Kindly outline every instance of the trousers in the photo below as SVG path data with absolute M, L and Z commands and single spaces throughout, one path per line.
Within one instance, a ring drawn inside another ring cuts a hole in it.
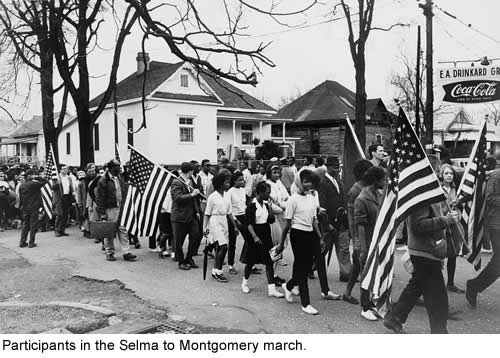
M 23 220 L 20 242 L 23 246 L 26 242 L 28 237 L 28 233 L 30 234 L 29 239 L 29 244 L 34 244 L 35 240 L 35 236 L 37 232 L 38 228 L 39 220 L 39 215 L 38 210 L 34 209 L 35 210 L 25 211 L 23 209 L 22 216 L 22 222 Z
M 482 292 L 497 280 L 500 275 L 500 228 L 488 228 L 491 246 L 493 253 L 491 258 L 489 262 L 479 274 L 476 278 L 469 280 L 468 282 L 469 287 L 476 292 Z
M 412 255 L 410 258 L 414 268 L 411 278 L 401 295 L 398 301 L 393 305 L 392 310 L 389 314 L 395 319 L 402 323 L 406 322 L 407 317 L 417 302 L 420 296 L 423 295 L 425 307 L 428 315 L 432 334 L 442 334 L 447 333 L 448 303 L 448 298 L 443 276 L 442 271 L 442 262 L 422 257 Z
M 309 305 L 310 301 L 307 277 L 311 269 L 313 262 L 313 242 L 315 239 L 316 235 L 313 231 L 309 232 L 291 228 L 290 234 L 290 240 L 294 257 L 292 277 L 287 283 L 286 286 L 288 290 L 292 290 L 294 286 L 298 285 L 299 287 L 301 303 L 304 308 Z
M 120 243 L 123 254 L 129 253 L 130 249 L 130 244 L 127 231 L 125 227 L 118 225 L 117 235 Z M 110 209 L 106 209 L 106 214 L 109 221 L 119 221 L 120 208 L 112 208 Z M 104 243 L 105 251 L 106 255 L 114 254 L 115 250 L 114 243 L 114 238 L 105 238 Z
M 175 246 L 175 257 L 179 264 L 188 263 L 197 252 L 199 245 L 201 240 L 198 220 L 194 216 L 191 221 L 186 223 L 184 222 L 180 222 L 172 221 L 172 229 L 174 238 Z M 184 255 L 183 248 L 184 242 L 187 234 L 189 238 L 188 250 L 186 255 Z
M 58 233 L 64 233 L 68 222 L 70 210 L 72 203 L 72 195 L 70 194 L 64 194 L 66 195 L 62 195 L 61 203 L 62 211 L 61 215 L 57 215 L 55 221 L 55 232 Z

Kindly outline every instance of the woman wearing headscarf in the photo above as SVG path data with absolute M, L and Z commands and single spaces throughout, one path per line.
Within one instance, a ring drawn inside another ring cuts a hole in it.
M 275 245 L 279 244 L 282 231 L 285 225 L 284 212 L 286 208 L 289 195 L 285 187 L 280 180 L 281 172 L 281 166 L 277 163 L 272 163 L 268 169 L 266 176 L 267 177 L 266 182 L 270 185 L 271 189 L 269 203 L 272 210 L 276 218 L 275 222 L 271 224 L 271 235 L 274 246 Z M 286 281 L 282 279 L 277 275 L 278 262 L 276 262 L 274 267 L 275 283 L 280 286 Z

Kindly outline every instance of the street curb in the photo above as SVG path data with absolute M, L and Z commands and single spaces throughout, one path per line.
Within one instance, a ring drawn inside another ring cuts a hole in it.
M 117 314 L 109 309 L 88 304 L 79 303 L 64 301 L 54 301 L 47 303 L 31 303 L 20 301 L 8 301 L 6 302 L 0 302 L 0 307 L 23 307 L 46 306 L 59 306 L 75 308 L 91 311 L 101 314 L 107 317 L 114 316 Z
M 113 311 L 109 309 L 88 304 L 71 302 L 63 301 L 53 301 L 48 303 L 48 305 L 60 306 L 76 308 L 87 310 L 102 314 L 108 317 L 116 315 L 117 314 Z

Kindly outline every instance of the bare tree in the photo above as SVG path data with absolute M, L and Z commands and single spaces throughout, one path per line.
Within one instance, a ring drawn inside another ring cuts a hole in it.
M 421 74 L 417 80 L 416 60 L 410 58 L 404 50 L 400 50 L 399 62 L 401 66 L 400 70 L 392 73 L 390 81 L 395 91 L 395 99 L 400 106 L 414 119 L 416 117 L 417 99 L 419 100 L 419 110 L 420 118 L 425 118 L 426 90 L 426 82 L 425 78 L 426 74 L 426 66 L 423 60 L 421 61 L 419 74 Z M 441 113 L 450 107 L 454 107 L 442 102 L 439 105 L 435 107 L 433 113 Z M 420 124 L 420 133 L 425 133 L 425 122 L 423 119 Z M 417 95 L 417 81 L 419 81 L 420 93 Z
M 500 105 L 499 105 L 495 103 L 488 103 L 486 106 L 486 113 L 488 116 L 488 122 L 494 125 L 495 126 L 499 126 L 500 124 Z
M 335 6 L 334 13 L 339 5 L 342 9 L 346 19 L 348 30 L 348 40 L 352 59 L 354 64 L 356 85 L 356 102 L 355 100 L 356 111 L 355 130 L 363 149 L 365 149 L 366 141 L 366 103 L 367 99 L 365 74 L 366 70 L 366 60 L 365 56 L 367 39 L 372 30 L 389 31 L 394 28 L 400 26 L 407 26 L 407 24 L 399 23 L 393 24 L 386 28 L 372 26 L 375 6 L 375 0 L 353 0 L 349 2 L 346 0 L 340 0 L 340 4 Z M 358 28 L 354 29 L 355 21 L 358 21 Z
M 52 39 L 55 61 L 59 73 L 74 103 L 78 120 L 78 125 L 80 145 L 80 156 L 81 166 L 94 161 L 93 130 L 93 125 L 104 109 L 110 98 L 116 83 L 117 70 L 119 66 L 122 47 L 125 40 L 138 17 L 135 11 L 129 6 L 126 10 L 121 23 L 116 40 L 107 88 L 101 101 L 95 110 L 91 112 L 89 107 L 90 97 L 90 74 L 88 66 L 88 54 L 96 45 L 100 25 L 103 23 L 104 19 L 98 18 L 98 14 L 107 8 L 115 14 L 114 2 L 106 2 L 102 0 L 91 1 L 87 0 L 60 0 L 58 4 L 52 3 L 49 14 L 52 25 L 50 35 Z
M 29 71 L 37 72 L 40 76 L 43 130 L 45 139 L 45 149 L 48 154 L 51 144 L 58 158 L 58 137 L 62 129 L 62 123 L 66 114 L 67 98 L 67 89 L 62 85 L 55 89 L 53 79 L 53 49 L 50 31 L 49 9 L 54 0 L 42 1 L 25 1 L 13 0 L 8 3 L 0 2 L 0 22 L 2 26 L 2 36 L 5 49 L 4 54 L 11 49 L 12 57 L 10 61 L 11 71 L 7 80 L 15 87 L 21 67 L 25 67 Z M 63 99 L 59 117 L 55 125 L 54 120 L 54 94 L 64 88 Z M 31 88 L 29 84 L 28 92 Z
M 280 101 L 278 104 L 278 109 L 280 109 L 291 103 L 302 96 L 302 91 L 298 88 L 296 88 L 296 90 L 288 95 L 286 96 L 282 96 L 280 97 Z

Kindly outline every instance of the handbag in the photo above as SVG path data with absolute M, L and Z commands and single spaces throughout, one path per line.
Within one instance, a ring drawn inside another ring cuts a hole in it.
M 269 254 L 272 261 L 272 262 L 276 262 L 282 259 L 282 252 L 277 252 L 278 245 L 275 246 L 269 250 Z

